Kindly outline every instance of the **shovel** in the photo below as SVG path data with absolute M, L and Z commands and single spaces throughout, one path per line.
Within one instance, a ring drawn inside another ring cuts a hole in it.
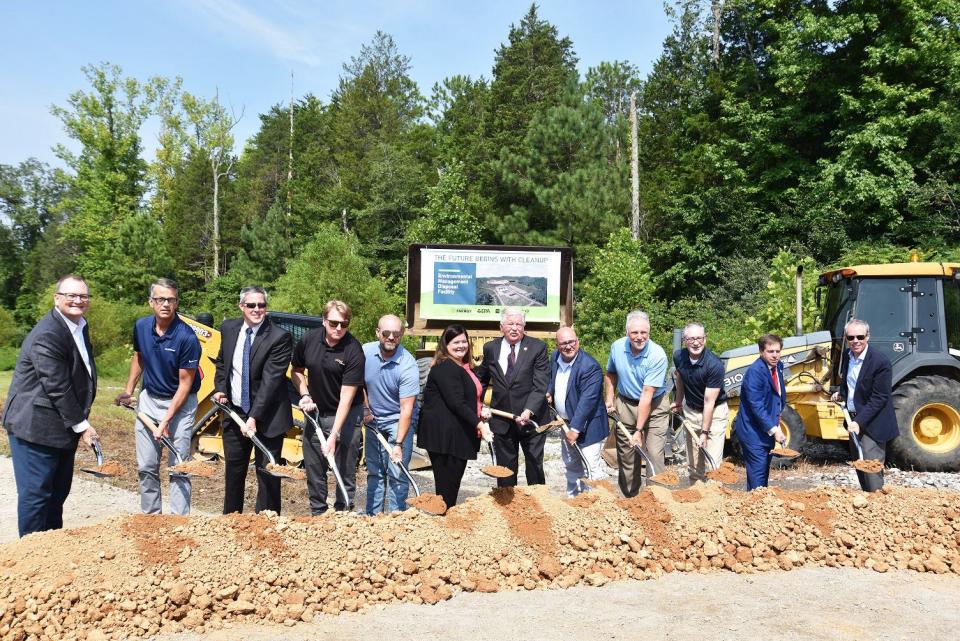
M 178 467 L 182 465 L 186 462 L 169 438 L 161 435 L 157 440 L 172 453 L 176 461 L 176 465 L 172 467 Z M 122 406 L 127 408 L 134 412 L 139 420 L 151 431 L 156 430 L 158 426 L 151 418 L 131 405 L 122 404 Z M 190 478 L 194 475 L 184 472 L 170 471 L 170 476 Z M 207 475 L 197 475 L 201 477 Z
M 396 463 L 390 460 L 391 464 L 397 465 L 406 477 L 413 489 L 415 494 L 415 499 L 407 502 L 422 512 L 435 516 L 441 515 L 446 512 L 447 507 L 444 503 L 442 511 L 439 506 L 434 506 L 433 502 L 438 499 L 443 500 L 437 495 L 422 495 L 418 485 L 406 467 L 402 462 Z M 391 446 L 379 429 L 371 425 L 363 424 L 364 428 L 374 433 L 387 455 L 389 460 L 392 450 Z M 422 496 L 424 500 L 419 500 Z
M 854 444 L 858 454 L 858 460 L 864 460 L 863 451 L 857 434 L 848 430 L 848 435 Z M 847 428 L 854 422 L 847 408 L 839 402 L 838 404 L 842 411 Z
M 108 466 L 108 471 L 103 471 L 104 465 L 104 459 L 98 438 L 92 442 L 91 448 L 96 456 L 97 468 L 88 468 L 90 467 L 81 468 L 81 471 L 88 473 L 99 478 L 107 478 L 119 476 L 125 473 L 125 469 L 120 464 L 114 464 L 116 471 L 111 471 Z
M 296 468 L 292 468 L 288 471 L 283 468 L 287 467 L 278 464 L 273 454 L 269 451 L 255 434 L 251 434 L 250 438 L 254 446 L 266 457 L 268 462 L 267 466 L 261 468 L 262 471 L 271 476 L 282 479 L 302 479 L 303 477 Z M 211 398 L 211 402 L 233 421 L 236 425 L 242 429 L 245 425 L 243 419 L 233 410 L 225 404 Z
M 857 434 L 848 430 L 848 434 L 856 449 L 858 454 L 858 459 L 851 464 L 858 472 L 869 473 L 876 473 L 882 471 L 883 463 L 876 459 L 865 460 L 860 440 Z M 851 424 L 853 420 L 845 406 L 839 403 L 847 426 Z M 870 464 L 880 466 L 874 469 L 870 469 Z
M 372 431 L 384 449 L 388 456 L 392 453 L 392 449 L 389 443 L 378 428 L 371 425 L 364 424 L 363 427 L 369 431 Z M 406 477 L 413 488 L 416 496 L 419 497 L 421 492 L 416 482 L 406 467 L 402 462 L 394 463 L 390 459 L 390 463 L 396 465 Z
M 678 483 L 669 483 L 665 481 L 655 481 L 653 480 L 659 473 L 653 460 L 645 450 L 639 445 L 634 444 L 634 447 L 639 453 L 643 459 L 649 470 L 653 474 L 648 474 L 648 480 L 656 483 L 660 483 L 664 485 L 675 485 Z M 621 432 L 629 441 L 633 437 L 620 420 L 614 418 L 617 427 Z
M 486 466 L 481 470 L 483 474 L 495 478 L 507 478 L 513 475 L 513 471 L 498 464 L 493 444 L 493 437 L 491 432 L 491 438 L 486 441 L 488 446 L 492 462 L 492 466 Z
M 492 408 L 489 408 L 490 413 L 497 416 L 508 419 L 515 420 L 519 418 L 519 416 L 508 412 Z M 546 424 L 543 430 L 538 423 L 532 419 L 528 419 L 527 423 L 531 424 L 538 433 L 542 432 L 547 427 Z
M 707 450 L 707 449 L 699 444 L 699 438 L 694 428 L 686 419 L 681 416 L 677 416 L 684 428 L 688 431 L 693 439 L 693 442 L 700 451 L 711 470 L 716 470 L 720 468 L 717 462 Z
M 560 426 L 565 436 L 571 431 L 567 422 L 557 413 L 556 409 L 553 405 L 549 405 L 550 410 L 554 413 L 556 419 L 544 425 L 548 428 L 553 425 L 556 424 Z M 572 448 L 576 451 L 579 458 L 587 480 L 590 480 L 590 467 L 584 454 L 578 442 L 574 441 Z
M 344 500 L 344 506 L 350 506 L 350 499 L 338 468 L 335 461 L 333 454 L 328 453 L 324 453 L 327 463 L 335 478 L 337 486 Z M 304 416 L 311 422 L 316 432 L 321 440 L 325 437 L 317 419 L 311 412 L 303 412 Z M 320 450 L 323 451 L 322 445 Z M 343 446 L 347 446 L 345 443 Z

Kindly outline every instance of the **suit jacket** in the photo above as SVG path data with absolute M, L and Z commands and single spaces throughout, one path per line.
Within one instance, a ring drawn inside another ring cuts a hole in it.
M 550 369 L 545 342 L 525 335 L 517 345 L 514 375 L 509 387 L 506 382 L 505 373 L 499 363 L 502 339 L 498 339 L 487 342 L 483 348 L 483 360 L 476 373 L 483 386 L 492 385 L 491 407 L 518 415 L 526 408 L 532 411 L 534 420 L 542 423 L 545 406 L 545 397 L 550 377 Z M 491 430 L 498 434 L 506 434 L 512 422 L 495 416 L 490 419 Z
M 88 418 L 96 393 L 96 372 L 93 349 L 89 338 L 88 325 L 82 332 L 91 366 L 89 373 L 68 327 L 60 314 L 54 309 L 40 320 L 27 336 L 21 347 L 7 399 L 2 422 L 10 434 L 28 442 L 63 449 L 75 448 L 80 437 L 71 428 Z
M 888 357 L 877 349 L 868 347 L 864 361 L 861 367 L 854 392 L 855 420 L 863 432 L 879 443 L 890 441 L 900 435 L 896 417 L 892 402 L 892 368 Z M 848 392 L 846 381 L 850 358 L 850 350 L 844 350 L 840 371 L 840 396 L 846 404 Z
M 584 446 L 603 441 L 609 433 L 609 426 L 603 394 L 603 372 L 598 362 L 585 351 L 580 350 L 572 366 L 567 385 L 565 404 L 566 412 L 570 418 L 569 423 L 570 428 L 580 432 L 577 440 L 580 445 Z M 558 359 L 561 355 L 557 349 L 550 357 L 551 377 L 547 392 L 554 398 L 557 373 L 559 369 Z
M 738 438 L 744 446 L 762 447 L 772 449 L 775 442 L 774 437 L 767 432 L 779 423 L 780 417 L 786 404 L 786 396 L 782 362 L 778 362 L 777 369 L 780 394 L 775 389 L 769 366 L 759 357 L 751 365 L 744 376 L 741 386 L 739 409 L 735 421 L 735 427 Z
M 293 424 L 291 404 L 286 385 L 286 373 L 291 359 L 293 344 L 291 335 L 271 322 L 268 315 L 264 320 L 251 345 L 250 362 L 250 396 L 251 404 L 249 416 L 256 418 L 258 432 L 268 437 L 275 437 L 286 433 Z M 216 368 L 214 382 L 215 391 L 224 393 L 232 403 L 230 372 L 243 318 L 225 320 L 220 328 L 221 336 L 221 346 L 215 361 Z
M 463 459 L 476 459 L 480 444 L 477 428 L 480 419 L 477 413 L 477 387 L 463 367 L 448 358 L 430 368 L 423 393 L 423 401 L 417 429 L 417 445 L 427 451 L 451 455 Z

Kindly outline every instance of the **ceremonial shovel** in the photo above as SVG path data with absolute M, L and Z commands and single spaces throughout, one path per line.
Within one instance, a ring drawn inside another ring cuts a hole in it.
M 333 454 L 323 452 L 323 448 L 321 444 L 321 449 L 336 480 L 336 484 L 342 495 L 344 500 L 344 505 L 350 507 L 350 499 L 335 461 Z M 304 412 L 304 416 L 312 423 L 320 441 L 324 440 L 324 435 L 318 420 L 312 413 Z M 344 447 L 348 446 L 345 442 Z
M 648 474 L 648 480 L 655 482 L 661 482 L 653 480 L 659 473 L 654 462 L 647 452 L 639 445 L 634 444 L 634 448 L 639 452 L 652 474 Z M 629 431 L 618 419 L 614 418 L 617 427 L 621 432 L 629 441 L 632 437 Z M 668 483 L 664 482 L 663 485 L 674 485 L 677 483 Z
M 273 454 L 265 447 L 256 434 L 251 434 L 250 438 L 254 446 L 267 458 L 268 464 L 262 470 L 267 474 L 274 477 L 284 479 L 299 479 L 303 478 L 302 473 L 298 474 L 299 470 L 292 471 L 283 470 L 284 466 L 278 464 Z M 241 430 L 241 434 L 245 423 L 241 417 L 233 410 L 225 404 L 211 398 L 211 402 L 233 421 Z

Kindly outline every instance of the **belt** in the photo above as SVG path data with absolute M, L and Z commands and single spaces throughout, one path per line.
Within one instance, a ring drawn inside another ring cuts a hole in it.
M 639 403 L 639 399 L 633 399 L 626 396 L 618 393 L 618 398 L 625 403 L 629 405 L 637 406 Z
M 685 402 L 686 405 L 695 411 L 703 412 L 704 406 L 698 406 Z M 715 409 L 727 403 L 727 399 L 720 400 L 718 399 L 715 403 Z
M 156 400 L 172 400 L 173 396 L 166 396 L 155 393 L 149 390 L 145 390 L 148 394 L 151 399 Z

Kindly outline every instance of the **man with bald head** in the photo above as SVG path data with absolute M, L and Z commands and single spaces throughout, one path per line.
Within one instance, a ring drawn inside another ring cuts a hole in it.
M 603 373 L 600 365 L 592 356 L 581 350 L 579 340 L 573 328 L 563 327 L 556 332 L 557 349 L 550 358 L 551 376 L 547 398 L 553 405 L 557 413 L 570 426 L 563 439 L 561 457 L 566 468 L 567 494 L 572 497 L 589 488 L 581 479 L 599 480 L 607 477 L 601 458 L 601 450 L 609 430 L 603 391 Z M 589 469 L 583 469 L 583 463 L 574 448 L 574 444 L 579 445 Z
M 372 432 L 368 432 L 365 442 L 365 460 L 368 473 L 366 513 L 371 516 L 384 510 L 384 495 L 387 494 L 387 511 L 405 510 L 409 483 L 397 464 L 408 465 L 412 453 L 413 431 L 416 398 L 419 393 L 419 373 L 415 359 L 401 344 L 404 333 L 403 323 L 397 316 L 390 314 L 379 318 L 376 334 L 379 340 L 364 344 L 366 400 L 364 410 L 364 424 L 374 427 L 383 433 L 392 449 L 388 454 Z M 385 484 L 390 488 L 385 492 Z

